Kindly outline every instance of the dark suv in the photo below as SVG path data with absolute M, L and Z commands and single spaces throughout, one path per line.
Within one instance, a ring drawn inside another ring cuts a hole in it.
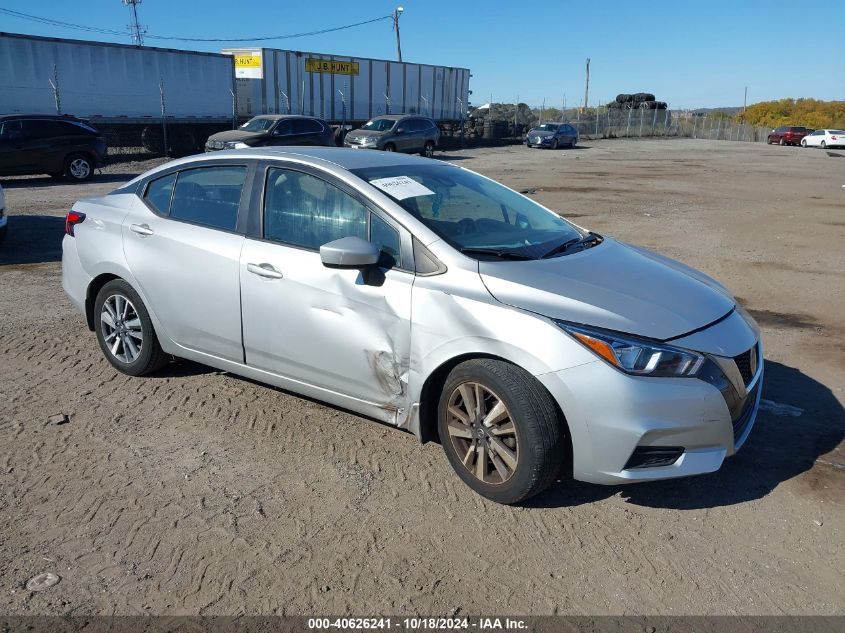
M 427 157 L 432 157 L 439 141 L 440 131 L 437 125 L 432 119 L 414 115 L 383 115 L 369 121 L 359 129 L 353 130 L 346 135 L 344 142 L 345 147 L 376 149 L 412 153 L 419 153 Z
M 107 145 L 103 136 L 83 120 L 67 116 L 13 114 L 15 115 L 0 115 L 0 176 L 39 174 L 45 173 L 57 178 L 64 176 L 73 181 L 85 181 L 91 178 L 95 168 L 102 164 L 107 154 Z
M 773 130 L 768 134 L 767 141 L 768 144 L 790 145 L 800 145 L 802 139 L 814 130 L 803 127 L 791 126 L 782 126 Z
M 211 135 L 206 142 L 205 151 L 212 151 L 226 149 L 242 149 L 248 147 L 305 145 L 314 146 L 336 146 L 333 130 L 329 124 L 319 118 L 296 115 L 261 115 L 253 118 L 235 130 L 228 130 Z

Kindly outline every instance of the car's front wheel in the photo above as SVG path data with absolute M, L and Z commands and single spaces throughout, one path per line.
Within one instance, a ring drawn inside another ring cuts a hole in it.
M 827 148 L 826 147 L 826 143 L 825 141 L 821 141 L 820 146 L 823 149 Z
M 391 143 L 389 143 L 384 146 L 384 151 L 391 152 L 397 151 L 396 150 L 395 146 Z
M 553 139 L 551 145 L 551 149 L 553 150 L 557 150 L 559 146 L 559 142 L 557 139 Z
M 424 146 L 423 150 L 421 153 L 424 157 L 431 158 L 434 156 L 435 147 L 433 142 L 427 141 Z
M 72 181 L 81 182 L 89 180 L 92 176 L 94 171 L 94 165 L 90 158 L 81 154 L 77 154 L 67 157 L 65 164 L 65 176 Z
M 786 144 L 785 139 L 782 137 L 779 142 L 780 147 L 781 146 L 785 146 Z
M 474 359 L 459 364 L 449 374 L 441 394 L 438 410 L 439 435 L 448 460 L 460 478 L 474 491 L 495 502 L 511 504 L 523 501 L 547 488 L 559 475 L 564 458 L 565 432 L 551 395 L 525 370 L 505 362 L 491 359 Z
M 97 295 L 94 306 L 94 316 L 96 335 L 103 353 L 108 361 L 117 369 L 123 373 L 134 376 L 140 376 L 153 372 L 167 364 L 169 358 L 160 347 L 148 312 L 137 292 L 124 280 L 116 279 L 105 284 Z

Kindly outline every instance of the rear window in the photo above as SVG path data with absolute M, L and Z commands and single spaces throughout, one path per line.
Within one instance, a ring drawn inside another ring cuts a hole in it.
M 295 119 L 293 122 L 294 133 L 317 133 L 322 131 L 322 125 L 316 121 L 311 119 Z
M 217 167 L 198 168 L 179 172 L 176 182 L 170 206 L 170 217 L 208 227 L 233 231 L 236 226 L 241 194 L 247 170 L 245 166 L 223 166 Z
M 845 135 L 845 131 L 841 130 L 829 130 L 829 133 L 833 135 Z

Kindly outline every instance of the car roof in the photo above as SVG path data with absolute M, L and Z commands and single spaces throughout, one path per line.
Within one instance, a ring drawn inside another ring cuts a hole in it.
M 6 114 L 0 114 L 0 120 L 21 119 L 32 119 L 51 120 L 77 122 L 87 122 L 72 115 L 52 115 L 38 114 L 16 113 L 8 113 Z
M 319 117 L 306 115 L 280 114 L 263 114 L 253 117 L 249 120 L 256 119 L 268 119 L 272 120 L 291 119 L 311 119 L 323 121 Z
M 393 152 L 384 152 L 376 150 L 329 147 L 281 147 L 277 146 L 227 150 L 204 153 L 170 161 L 135 178 L 120 188 L 130 187 L 139 181 L 159 172 L 177 168 L 189 167 L 193 163 L 208 163 L 209 161 L 258 160 L 286 159 L 329 169 L 333 167 L 348 170 L 363 169 L 374 167 L 412 165 L 430 165 L 434 163 L 457 168 L 450 163 L 417 156 Z

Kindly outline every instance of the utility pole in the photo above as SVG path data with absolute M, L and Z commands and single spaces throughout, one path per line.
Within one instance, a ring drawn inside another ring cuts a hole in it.
M 400 39 L 399 19 L 404 10 L 403 6 L 398 6 L 392 14 L 394 30 L 396 35 L 397 56 L 399 62 L 402 62 L 401 44 Z
M 590 68 L 590 58 L 586 58 L 586 70 L 585 93 L 583 109 L 586 110 L 588 103 L 589 86 Z
M 747 86 L 745 86 L 744 95 L 743 115 L 744 116 L 746 112 L 747 102 Z
M 139 22 L 137 6 L 143 0 L 122 0 L 124 5 L 131 7 L 132 15 L 132 22 L 129 26 L 133 43 L 137 46 L 143 46 L 143 34 L 147 31 Z

